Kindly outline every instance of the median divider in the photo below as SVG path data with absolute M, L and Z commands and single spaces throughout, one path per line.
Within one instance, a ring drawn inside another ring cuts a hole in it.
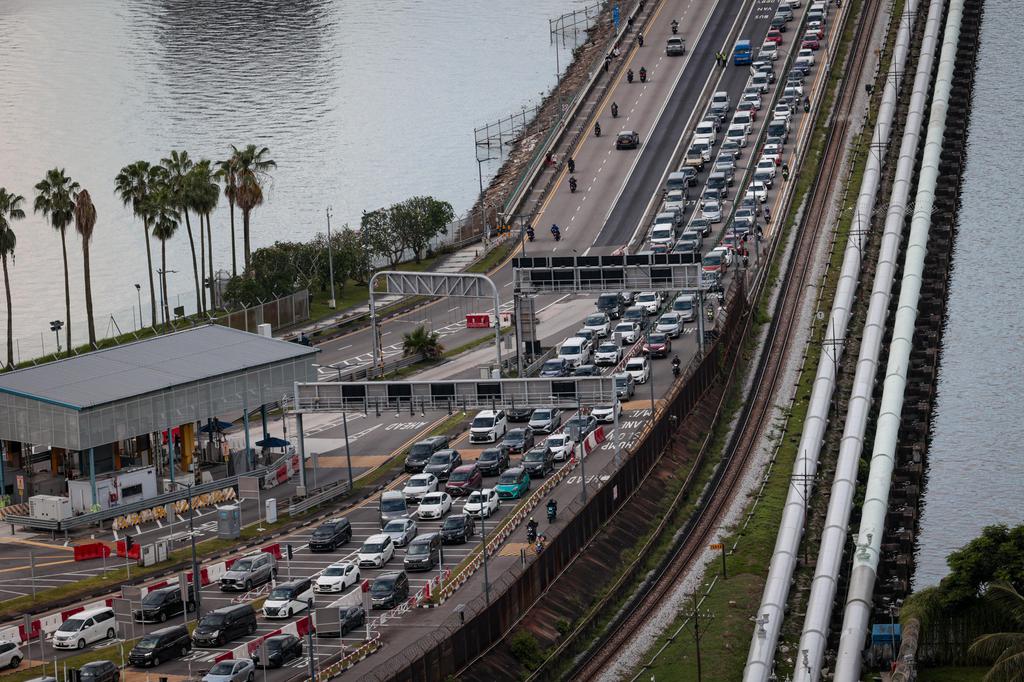
M 383 646 L 383 641 L 379 632 L 377 635 L 361 644 L 353 651 L 345 655 L 338 661 L 320 670 L 317 678 L 318 682 L 328 680 L 333 678 L 348 670 L 378 650 Z
M 74 547 L 74 559 L 76 562 L 109 557 L 111 553 L 110 547 L 106 544 L 102 542 L 95 542 L 82 545 L 78 545 Z
M 295 621 L 284 625 L 280 628 L 255 638 L 217 656 L 215 662 L 234 659 L 249 660 L 258 650 L 264 641 L 271 637 L 283 634 L 291 634 L 303 639 L 309 633 L 315 629 L 311 615 L 307 615 Z

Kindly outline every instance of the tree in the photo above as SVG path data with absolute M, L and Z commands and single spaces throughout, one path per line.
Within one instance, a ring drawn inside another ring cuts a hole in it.
M 121 199 L 125 206 L 131 204 L 134 215 L 143 221 L 147 260 L 147 265 L 151 310 L 151 325 L 156 325 L 157 313 L 157 301 L 154 284 L 151 246 L 149 241 L 150 235 L 150 224 L 141 208 L 150 193 L 152 185 L 157 182 L 163 169 L 159 167 L 150 166 L 149 162 L 140 160 L 123 167 L 115 179 L 115 192 Z
M 237 183 L 237 173 L 233 157 L 228 159 L 217 162 L 216 176 L 224 185 L 224 194 L 228 201 L 230 210 L 231 253 L 232 263 L 232 277 L 237 277 L 236 237 L 235 230 L 235 214 Z
M 1016 682 L 1024 678 L 1024 631 L 989 633 L 976 638 L 970 647 L 969 654 L 994 661 L 991 668 L 984 678 L 985 682 Z M 997 582 L 988 586 L 986 598 L 996 609 L 1007 614 L 1019 630 L 1024 630 L 1024 596 L 1012 584 L 1005 582 Z
M 387 258 L 392 267 L 398 266 L 406 248 L 401 235 L 396 232 L 393 219 L 395 212 L 390 208 L 382 208 L 373 211 L 363 212 L 361 220 L 361 235 L 364 247 L 372 258 L 376 256 Z
M 0 262 L 3 270 L 7 312 L 7 366 L 12 369 L 14 365 L 12 302 L 8 265 L 8 257 L 13 262 L 15 253 L 16 237 L 11 224 L 13 220 L 20 220 L 25 218 L 25 213 L 21 206 L 24 196 L 9 193 L 6 188 L 0 186 Z
M 74 216 L 76 228 L 82 239 L 83 264 L 88 333 L 90 347 L 96 348 L 96 340 L 93 305 L 91 293 L 91 278 L 89 248 L 97 217 L 96 210 L 88 190 L 82 189 L 77 195 L 75 203 Z
M 1007 582 L 1019 591 L 1024 590 L 1024 525 L 1009 528 L 1001 524 L 985 527 L 981 535 L 960 549 L 950 554 L 947 560 L 951 572 L 940 583 L 944 607 L 955 609 L 983 595 L 988 585 L 994 582 Z
M 164 318 L 165 322 L 171 319 L 167 301 L 166 258 L 166 244 L 174 235 L 179 227 L 180 216 L 175 206 L 175 200 L 172 193 L 165 183 L 161 182 L 157 187 L 153 188 L 143 203 L 142 208 L 151 226 L 152 235 L 161 242 L 161 296 Z
M 428 332 L 424 326 L 419 326 L 411 332 L 404 334 L 403 341 L 403 355 L 407 356 L 411 355 L 420 354 L 426 359 L 431 360 L 440 358 L 443 355 L 444 349 L 437 334 L 433 332 Z
M 420 263 L 432 239 L 443 232 L 455 216 L 453 208 L 448 202 L 440 201 L 428 196 L 417 196 L 393 206 L 396 232 L 401 235 L 401 240 L 405 246 L 412 250 L 416 262 Z
M 270 181 L 269 171 L 276 167 L 276 162 L 269 158 L 269 149 L 266 147 L 258 148 L 251 144 L 242 149 L 232 146 L 231 162 L 235 170 L 235 179 L 234 200 L 242 212 L 243 220 L 244 263 L 246 275 L 252 278 L 253 274 L 250 269 L 251 259 L 250 223 L 252 210 L 263 203 L 264 197 L 263 189 Z
M 202 245 L 202 220 L 206 222 L 206 249 L 201 248 L 201 254 L 205 250 L 207 262 L 203 263 L 201 257 L 200 268 L 208 267 L 208 271 L 204 278 L 203 296 L 205 305 L 206 281 L 210 290 L 210 308 L 213 303 L 213 291 L 214 281 L 211 215 L 219 203 L 220 189 L 210 160 L 202 160 L 195 165 L 190 173 L 191 194 L 193 201 L 193 206 L 200 218 L 200 241 Z
M 184 216 L 191 252 L 197 310 L 198 314 L 204 311 L 203 299 L 194 237 L 190 222 L 189 213 L 194 207 L 193 185 L 190 176 L 195 163 L 190 159 L 187 151 L 172 151 L 170 156 L 162 159 L 160 164 L 167 170 L 167 185 L 174 208 Z
M 80 185 L 67 176 L 64 169 L 53 168 L 47 172 L 43 180 L 35 185 L 36 193 L 33 212 L 40 213 L 49 220 L 52 227 L 59 232 L 61 238 L 66 309 L 65 330 L 66 352 L 70 357 L 71 351 L 71 317 L 70 290 L 66 241 L 66 229 L 74 217 L 75 200 Z
M 335 242 L 334 256 L 336 281 L 343 286 L 347 279 L 351 279 L 360 284 L 367 284 L 373 272 L 373 254 L 366 246 L 362 233 L 346 226 L 332 235 Z

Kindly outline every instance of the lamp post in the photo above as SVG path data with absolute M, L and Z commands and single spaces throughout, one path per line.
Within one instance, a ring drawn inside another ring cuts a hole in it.
M 159 276 L 161 291 L 163 324 L 168 324 L 168 296 L 166 284 L 166 275 L 176 273 L 178 272 L 174 270 L 166 270 L 158 268 L 157 272 Z
M 194 482 L 194 478 L 191 483 L 186 483 L 188 497 L 189 511 L 189 532 L 191 548 L 193 596 L 195 603 L 196 614 L 197 620 L 201 615 L 201 602 L 200 577 L 199 566 L 197 558 L 194 527 L 194 512 L 192 502 L 192 489 Z
M 57 347 L 57 354 L 61 353 L 60 337 L 59 333 L 65 324 L 60 320 L 54 320 L 50 322 L 50 328 L 55 334 L 56 341 Z
M 136 288 L 138 300 L 139 314 L 137 329 L 141 329 L 142 323 L 142 319 L 141 294 L 141 286 L 139 283 L 135 283 L 134 286 Z
M 331 232 L 331 221 L 332 209 L 329 205 L 326 210 L 327 228 L 327 245 L 329 265 L 329 272 L 331 295 L 330 294 L 329 307 L 336 310 L 336 302 L 333 263 L 333 254 Z
M 585 503 L 587 499 L 585 467 L 584 462 L 584 454 L 582 451 L 582 441 L 584 436 L 581 422 L 582 416 L 581 400 L 577 396 L 577 412 L 574 418 L 574 423 L 569 426 L 568 434 L 574 445 L 574 451 L 579 459 L 581 471 L 581 500 Z

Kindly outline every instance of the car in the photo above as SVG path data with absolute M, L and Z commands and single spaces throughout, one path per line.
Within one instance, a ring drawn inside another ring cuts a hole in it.
M 584 322 L 584 328 L 591 331 L 599 338 L 603 338 L 607 337 L 610 331 L 610 321 L 608 315 L 602 312 L 588 315 Z
M 724 202 L 725 196 L 723 189 L 725 187 L 725 183 L 717 183 L 717 186 L 706 186 L 699 199 L 700 203 L 703 204 L 709 202 Z
M 255 586 L 270 582 L 277 576 L 277 564 L 274 556 L 266 552 L 259 552 L 241 558 L 235 561 L 220 579 L 220 587 L 222 591 L 232 590 L 249 592 Z
M 634 395 L 635 389 L 635 380 L 632 374 L 625 372 L 621 372 L 614 375 L 614 384 L 617 397 L 623 401 L 628 400 Z
M 278 583 L 272 588 L 264 602 L 262 609 L 262 613 L 265 618 L 290 618 L 297 612 L 308 609 L 309 602 L 314 596 L 314 588 L 311 578 L 302 578 Z
M 671 36 L 667 39 L 666 46 L 666 56 L 680 56 L 685 54 L 685 42 L 683 38 L 679 36 Z
M 727 152 L 731 154 L 734 159 L 739 159 L 742 153 L 742 147 L 735 141 L 727 138 L 722 144 L 720 149 L 720 153 Z
M 255 666 L 266 668 L 281 668 L 290 660 L 303 658 L 303 641 L 293 634 L 281 634 L 268 637 L 252 655 L 252 659 Z M 265 651 L 266 660 L 262 660 Z
M 434 474 L 428 473 L 414 475 L 409 478 L 402 491 L 405 497 L 410 503 L 415 504 L 426 494 L 437 491 L 439 486 L 439 480 Z
M 781 32 L 777 29 L 770 29 L 767 33 L 765 39 L 766 42 L 773 42 L 779 44 L 783 44 L 783 36 Z
M 669 248 L 674 241 L 674 227 L 671 225 L 665 225 L 663 224 L 653 227 L 650 233 L 649 238 L 652 248 L 656 245 L 664 245 Z
M 554 470 L 554 456 L 552 451 L 545 445 L 541 445 L 531 449 L 523 455 L 520 463 L 523 468 L 531 478 L 543 478 Z
M 760 73 L 751 77 L 751 88 L 760 91 L 761 94 L 765 94 L 769 91 L 771 84 L 770 76 L 766 73 Z
M 558 353 L 558 357 L 565 360 L 572 368 L 589 362 L 591 353 L 591 345 L 586 339 L 576 336 L 565 339 L 559 348 Z
M 741 124 L 745 126 L 749 135 L 753 122 L 753 116 L 751 112 L 743 111 L 738 111 L 733 115 L 732 124 Z
M 696 186 L 698 173 L 693 167 L 684 165 L 675 172 L 670 174 L 669 179 L 675 177 L 687 187 L 691 187 Z
M 642 330 L 646 328 L 648 324 L 648 311 L 646 307 L 635 305 L 627 309 L 622 318 L 622 322 L 635 322 Z
M 585 339 L 592 346 L 596 341 L 596 336 L 593 330 L 591 330 L 585 327 L 582 327 L 573 334 L 573 336 Z
M 761 45 L 761 47 L 758 53 L 758 59 L 766 59 L 774 61 L 778 59 L 778 47 L 775 42 L 767 41 Z
M 617 135 L 615 145 L 616 149 L 637 149 L 641 141 L 637 132 L 629 130 L 623 130 Z
M 617 292 L 604 292 L 599 295 L 596 302 L 596 306 L 598 311 L 605 314 L 609 319 L 616 319 L 620 318 L 625 308 L 622 298 Z
M 200 619 L 192 633 L 192 639 L 195 646 L 222 646 L 240 636 L 255 634 L 257 627 L 257 617 L 252 605 L 247 603 L 222 607 L 209 612 Z
M 250 659 L 228 659 L 215 663 L 208 673 L 202 678 L 202 682 L 252 682 L 255 678 L 255 663 Z
M 810 49 L 816 52 L 820 47 L 820 41 L 816 33 L 806 33 L 801 43 L 801 49 Z
M 477 413 L 470 425 L 470 442 L 477 443 L 496 443 L 504 436 L 507 430 L 507 420 L 503 410 L 484 410 Z
M 700 232 L 702 236 L 706 236 L 710 234 L 712 230 L 712 225 L 710 221 L 702 217 L 696 217 L 690 220 L 689 227 L 686 229 Z
M 585 364 L 577 367 L 573 370 L 572 376 L 600 376 L 601 374 L 600 368 L 593 364 Z
M 571 457 L 574 448 L 574 444 L 565 433 L 560 433 L 549 436 L 544 443 L 552 452 L 553 457 L 555 461 L 564 461 Z
M 408 571 L 417 570 L 429 571 L 442 562 L 441 554 L 443 541 L 439 532 L 420 534 L 409 543 L 403 563 L 404 568 Z
M 759 74 L 763 74 L 768 77 L 769 82 L 775 82 L 776 77 L 774 70 L 774 64 L 769 60 L 758 60 L 751 65 L 750 73 L 752 77 Z
M 379 521 L 382 529 L 389 521 L 396 519 L 407 518 L 411 515 L 410 502 L 403 491 L 390 490 L 386 490 L 381 493 L 378 504 L 379 510 Z
M 733 225 L 733 230 L 745 233 L 752 231 L 757 222 L 757 218 L 758 214 L 756 209 L 745 207 L 737 210 L 734 216 Z
M 342 517 L 325 522 L 315 529 L 311 535 L 308 545 L 311 552 L 332 551 L 350 541 L 352 537 L 352 527 L 347 518 Z
M 568 362 L 561 358 L 552 358 L 544 362 L 539 373 L 539 377 L 544 378 L 569 376 L 570 370 Z
M 78 612 L 64 620 L 54 633 L 50 643 L 53 647 L 59 649 L 82 649 L 88 644 L 105 639 L 113 639 L 116 635 L 115 621 L 113 609 L 109 607 L 102 607 Z
M 590 414 L 600 423 L 614 423 L 617 419 L 621 411 L 620 403 L 617 402 L 609 405 L 602 405 L 593 407 Z
M 793 9 L 787 4 L 782 4 L 777 8 L 777 13 L 785 16 L 787 21 L 792 21 L 794 17 Z
M 784 33 L 786 30 L 786 25 L 787 21 L 785 15 L 776 12 L 770 22 L 771 29 L 776 29 Z
M 78 669 L 78 680 L 81 682 L 117 682 L 120 678 L 120 670 L 116 664 L 108 660 L 101 660 L 87 663 Z
M 424 469 L 424 473 L 432 474 L 436 476 L 439 481 L 447 481 L 453 470 L 462 465 L 462 459 L 459 452 L 453 449 L 445 449 L 434 453 Z
M 762 157 L 758 162 L 755 168 L 755 173 L 758 171 L 765 171 L 773 178 L 775 177 L 776 169 L 776 164 L 774 159 L 767 159 Z
M 677 338 L 682 334 L 683 328 L 682 320 L 677 313 L 669 312 L 664 314 L 659 318 L 655 327 L 656 332 L 665 334 L 671 338 Z
M 714 224 L 722 221 L 722 211 L 721 204 L 717 201 L 705 201 L 701 207 L 701 217 Z
M 797 54 L 796 63 L 802 63 L 813 66 L 815 62 L 814 51 L 808 48 L 802 48 Z
M 643 384 L 647 382 L 650 377 L 650 367 L 646 357 L 642 356 L 635 356 L 628 360 L 624 368 L 625 371 L 633 376 L 635 382 L 639 384 Z
M 409 597 L 410 587 L 406 571 L 388 571 L 377 576 L 373 581 L 369 589 L 372 609 L 392 609 Z
M 175 625 L 150 632 L 143 635 L 129 653 L 128 658 L 128 663 L 137 667 L 157 667 L 163 662 L 187 656 L 192 648 L 192 641 L 188 628 L 184 625 Z M 3 654 L 0 654 L 0 664 L 4 663 Z M 4 645 L 0 645 L 1 652 Z
M 366 610 L 361 606 L 351 605 L 339 607 L 339 623 L 340 629 L 338 636 L 343 637 L 349 632 L 366 624 Z M 324 634 L 318 624 L 317 631 L 317 635 L 321 636 Z
M 407 473 L 416 473 L 421 472 L 432 454 L 441 449 L 447 448 L 449 444 L 447 436 L 432 436 L 413 444 L 405 460 L 404 469 Z
M 789 132 L 789 121 L 783 118 L 778 119 L 774 119 L 768 123 L 768 133 L 770 137 L 777 137 L 781 138 L 783 145 Z
M 394 542 L 389 534 L 380 533 L 369 536 L 357 552 L 357 560 L 359 568 L 381 568 L 393 558 L 395 550 Z
M 607 342 L 601 344 L 597 349 L 594 358 L 595 364 L 602 366 L 614 366 L 621 360 L 622 356 L 621 346 L 613 342 Z
M 498 493 L 500 499 L 517 499 L 523 496 L 530 488 L 530 476 L 522 467 L 512 467 L 503 472 L 499 477 L 498 482 L 495 488 Z
M 463 507 L 463 514 L 473 517 L 481 517 L 488 518 L 500 508 L 500 500 L 497 492 L 492 487 L 472 492 Z
M 801 7 L 801 0 L 781 0 L 786 4 L 792 9 L 797 9 Z
M 730 183 L 729 177 L 723 173 L 717 172 L 712 172 L 709 176 L 707 182 L 707 187 L 708 191 L 713 191 L 717 192 L 715 200 L 720 201 L 725 200 L 728 196 L 728 190 Z
M 774 143 L 770 144 L 766 144 L 762 151 L 762 158 L 770 159 L 774 161 L 776 166 L 781 165 L 781 162 L 784 151 L 782 145 Z
M 192 589 L 189 590 L 189 599 L 187 603 L 183 602 L 180 587 L 176 584 L 149 591 L 143 598 L 139 609 L 135 609 L 132 614 L 135 621 L 144 623 L 165 622 L 171 617 L 178 615 L 186 611 L 193 612 L 195 605 Z M 0 656 L 0 668 L 4 665 Z
M 737 108 L 738 111 L 742 111 L 750 114 L 754 121 L 757 117 L 757 113 L 760 109 L 762 105 L 762 99 L 756 94 L 750 94 L 748 95 L 744 95 Z
M 694 294 L 681 294 L 673 301 L 672 308 L 672 312 L 679 318 L 680 322 L 693 322 L 696 318 L 696 300 Z
M 477 461 L 477 465 L 482 475 L 497 475 L 510 465 L 510 457 L 507 448 L 500 444 L 493 447 L 484 449 L 480 454 Z
M 688 149 L 684 157 L 683 163 L 687 166 L 695 168 L 698 172 L 703 171 L 705 161 L 703 149 L 695 145 L 691 145 Z
M 745 197 L 749 197 L 760 203 L 766 202 L 768 197 L 768 187 L 764 182 L 757 180 L 750 184 L 746 193 L 745 192 Z
M 529 407 L 517 407 L 513 406 L 505 411 L 509 423 L 514 422 L 519 423 L 528 421 L 533 409 Z
M 613 331 L 612 337 L 617 339 L 621 345 L 625 345 L 635 343 L 641 332 L 639 324 L 635 322 L 619 322 Z
M 553 408 L 536 408 L 533 413 L 530 420 L 529 425 L 535 434 L 550 433 L 558 428 L 561 424 L 561 410 Z M 618 351 L 618 347 L 614 344 L 601 344 L 604 345 L 610 345 Z
M 450 512 L 453 504 L 452 496 L 445 492 L 438 492 L 427 495 L 422 499 L 417 512 L 419 520 L 434 519 L 440 519 Z
M 721 241 L 721 245 L 724 246 L 734 253 L 738 251 L 743 242 L 743 238 L 740 234 L 732 233 L 724 236 Z
M 687 198 L 686 190 L 676 189 L 667 192 L 664 199 L 663 207 L 663 211 L 668 212 L 675 212 L 679 213 L 683 211 L 685 207 Z
M 783 97 L 792 99 L 796 104 L 804 94 L 804 89 L 802 83 L 795 83 L 793 84 L 787 84 L 783 90 Z
M 533 446 L 535 442 L 533 431 L 528 426 L 524 428 L 511 429 L 506 435 L 502 443 L 507 447 L 510 453 L 515 454 L 521 453 Z
M 14 642 L 0 642 L 0 667 L 14 669 L 18 668 L 21 662 L 25 658 L 19 647 Z
M 417 522 L 412 519 L 395 519 L 387 523 L 382 531 L 382 533 L 390 537 L 395 547 L 403 547 L 413 538 L 418 534 Z
M 710 102 L 709 109 L 713 111 L 728 112 L 731 107 L 730 97 L 727 91 L 716 91 L 712 96 Z
M 578 414 L 566 422 L 565 432 L 571 437 L 577 440 L 582 440 L 594 430 L 597 426 L 597 421 L 592 415 L 586 414 Z
M 710 162 L 712 158 L 712 146 L 710 142 L 711 141 L 694 139 L 691 144 L 691 148 L 697 149 L 701 154 L 703 162 Z
M 649 334 L 642 348 L 642 352 L 652 357 L 666 357 L 671 351 L 671 340 L 667 334 L 658 333 Z M 628 362 L 627 364 L 627 372 L 628 370 Z
M 825 38 L 825 33 L 823 22 L 817 21 L 812 21 L 807 23 L 806 30 L 807 34 L 811 34 L 818 38 L 819 41 Z
M 681 254 L 690 254 L 688 255 L 698 254 L 700 250 L 700 242 L 694 239 L 682 238 L 673 246 L 672 253 Z
M 331 564 L 322 571 L 314 583 L 314 590 L 322 593 L 341 592 L 351 586 L 358 584 L 361 579 L 361 574 L 357 565 L 349 560 Z
M 440 531 L 443 544 L 449 544 L 456 543 L 461 544 L 466 543 L 475 533 L 475 524 L 473 518 L 464 514 L 456 514 L 454 515 L 449 515 L 445 520 Z
M 657 312 L 660 307 L 662 302 L 660 292 L 643 292 L 637 295 L 636 301 L 637 305 L 645 310 L 649 314 L 653 314 Z
M 726 140 L 734 142 L 740 147 L 746 146 L 747 142 L 747 127 L 742 124 L 731 124 L 727 130 L 726 135 Z
M 773 119 L 784 119 L 787 121 L 791 120 L 793 113 L 793 108 L 787 103 L 782 102 L 777 104 L 773 112 Z
M 709 121 L 702 121 L 697 124 L 694 133 L 694 141 L 699 140 L 704 141 L 713 146 L 717 141 L 717 128 L 716 124 Z
M 469 494 L 473 490 L 481 488 L 483 475 L 476 463 L 469 463 L 460 466 L 453 470 L 445 486 L 445 493 L 453 497 L 462 496 Z
M 731 154 L 720 154 L 712 170 L 713 173 L 720 173 L 725 176 L 729 185 L 733 185 L 736 165 L 734 158 Z M 684 232 L 684 238 L 687 232 Z

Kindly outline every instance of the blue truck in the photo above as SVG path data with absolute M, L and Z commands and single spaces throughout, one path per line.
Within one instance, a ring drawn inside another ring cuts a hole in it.
M 751 41 L 747 39 L 742 39 L 737 41 L 734 47 L 733 60 L 735 65 L 748 65 L 752 63 L 752 48 Z

